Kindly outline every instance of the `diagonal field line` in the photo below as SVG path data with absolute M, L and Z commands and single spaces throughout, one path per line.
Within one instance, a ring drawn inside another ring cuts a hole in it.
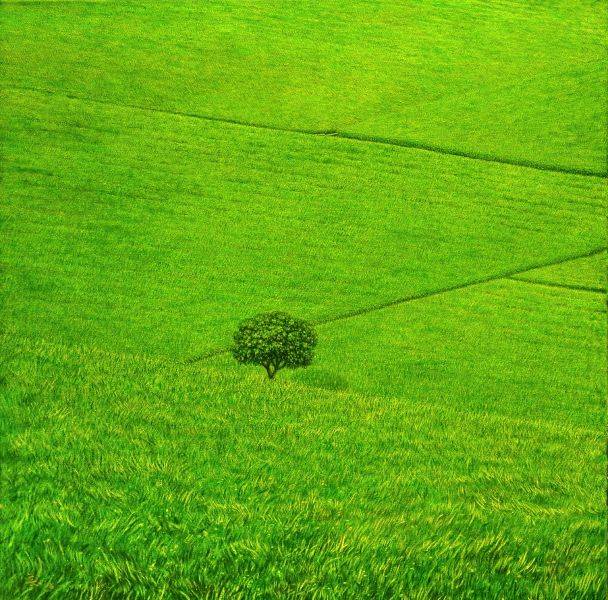
M 0 89 L 7 91 L 30 92 L 62 97 L 68 99 L 96 104 L 176 116 L 186 118 L 222 123 L 239 127 L 290 133 L 304 135 L 325 136 L 358 142 L 406 148 L 442 155 L 489 163 L 507 165 L 540 171 L 583 176 L 603 179 L 608 177 L 608 171 L 601 171 L 593 169 L 564 168 L 533 161 L 508 159 L 485 153 L 465 152 L 457 149 L 422 143 L 411 140 L 404 140 L 387 138 L 369 135 L 331 130 L 320 130 L 301 128 L 287 128 L 229 118 L 211 116 L 188 112 L 168 110 L 140 105 L 116 102 L 76 95 L 70 92 L 61 92 L 37 87 L 2 86 Z
M 173 111 L 130 104 L 124 104 L 91 98 L 34 87 L 5 87 L 0 89 L 20 92 L 25 91 L 55 96 L 59 96 L 69 99 L 154 113 L 167 114 L 187 118 L 224 123 L 236 126 L 293 133 L 305 135 L 329 136 L 363 142 L 411 148 L 439 154 L 458 156 L 467 159 L 509 165 L 536 170 L 601 178 L 607 178 L 607 173 L 591 170 L 565 169 L 542 164 L 523 161 L 514 161 L 480 154 L 476 155 L 448 149 L 424 145 L 413 142 L 376 138 L 355 134 L 341 133 L 333 131 L 282 128 L 274 126 L 251 123 L 230 119 L 177 111 Z M 581 254 L 568 256 L 550 262 L 540 263 L 518 270 L 513 270 L 432 291 L 409 295 L 390 301 L 358 309 L 332 317 L 316 320 L 315 324 L 322 325 L 352 318 L 406 303 L 502 279 L 509 279 L 535 269 L 557 265 L 574 260 L 593 256 L 608 249 L 603 246 Z M 219 348 L 183 361 L 183 364 L 191 364 L 229 352 L 228 348 Z M 589 289 L 588 291 L 597 292 L 603 290 Z M 555 286 L 566 288 L 568 286 Z
M 604 288 L 570 284 L 564 284 L 552 282 L 530 279 L 515 276 L 507 278 L 509 279 L 523 284 L 536 285 L 544 287 L 556 288 L 583 292 L 592 293 L 607 294 L 607 290 Z
M 581 254 L 569 256 L 549 262 L 539 263 L 527 267 L 523 269 L 511 270 L 459 284 L 432 291 L 409 295 L 390 301 L 355 310 L 347 313 L 319 320 L 316 323 L 321 325 L 351 318 L 361 315 L 370 313 L 417 300 L 424 299 L 440 295 L 449 292 L 468 288 L 502 279 L 507 279 L 540 268 L 553 266 L 579 259 L 591 257 L 604 252 L 607 248 L 603 246 Z
M 314 325 L 323 325 L 353 318 L 411 302 L 441 295 L 450 292 L 469 288 L 483 284 L 504 279 L 512 279 L 516 281 L 523 281 L 513 277 L 539 268 L 550 267 L 576 260 L 591 257 L 606 251 L 608 247 L 602 246 L 580 254 L 567 256 L 553 261 L 539 263 L 520 269 L 506 271 L 493 275 L 450 286 L 432 291 L 413 294 L 389 301 L 361 308 L 334 316 L 316 320 Z M 183 361 L 186 364 L 191 364 L 228 353 L 230 349 L 224 348 L 219 348 Z M 586 291 L 599 292 L 595 288 Z M 555 286 L 558 287 L 567 288 L 567 286 Z M 603 289 L 601 293 L 607 293 Z

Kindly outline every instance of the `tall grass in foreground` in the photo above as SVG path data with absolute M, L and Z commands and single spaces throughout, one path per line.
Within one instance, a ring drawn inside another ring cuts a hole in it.
M 266 383 L 261 374 L 166 366 L 161 362 L 8 337 L 2 345 L 14 357 L 3 366 L 7 382 L 1 389 L 0 597 L 17 598 L 600 598 L 604 582 L 604 517 L 601 487 L 603 468 L 601 433 L 587 428 L 461 410 L 443 395 L 395 398 L 316 389 L 281 379 Z

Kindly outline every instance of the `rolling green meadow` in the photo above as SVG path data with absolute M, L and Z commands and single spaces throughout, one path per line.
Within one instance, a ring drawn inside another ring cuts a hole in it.
M 0 599 L 527 599 L 600 599 L 606 597 L 606 494 L 607 59 L 608 8 L 603 0 L 372 0 L 292 2 L 269 0 L 4 0 L 0 9 Z M 228 351 L 237 323 L 261 311 L 285 311 L 315 323 L 319 339 L 314 364 L 267 380 L 262 368 L 238 366 Z

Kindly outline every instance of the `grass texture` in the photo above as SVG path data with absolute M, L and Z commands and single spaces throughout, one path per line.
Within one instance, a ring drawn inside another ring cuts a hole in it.
M 514 160 L 541 162 L 555 168 L 577 168 L 606 173 L 606 13 L 598 0 L 508 1 L 490 5 L 482 0 L 434 0 L 430 2 L 397 2 L 393 0 L 357 0 L 343 4 L 325 0 L 303 5 L 272 1 L 213 0 L 205 2 L 71 2 L 3 3 L 0 12 L 3 35 L 0 50 L 4 58 L 1 81 L 10 86 L 43 88 L 121 104 L 132 104 L 281 127 L 332 131 L 415 142 Z
M 226 345 L 238 321 L 261 310 L 286 310 L 310 319 L 325 319 L 412 294 L 422 294 L 579 255 L 604 244 L 605 182 L 601 179 L 545 172 L 354 141 L 254 129 L 26 93 L 6 93 L 4 201 L 2 205 L 5 321 L 35 336 L 105 346 L 110 350 L 155 353 L 181 359 Z
M 378 367 L 365 382 L 361 364 L 339 369 L 339 359 L 356 353 L 356 341 L 346 351 L 339 334 L 325 338 L 325 354 L 337 350 L 344 353 L 323 367 L 337 378 L 347 376 L 355 385 L 329 389 L 281 378 L 270 384 L 254 371 L 195 366 L 173 367 L 151 360 L 9 336 L 4 345 L 14 354 L 4 373 L 12 382 L 2 401 L 2 518 L 12 524 L 0 551 L 3 587 L 7 597 L 229 598 L 456 598 L 599 598 L 604 584 L 602 405 L 605 383 L 598 376 L 589 382 L 585 364 L 598 374 L 598 349 L 579 342 L 601 327 L 601 303 L 591 295 L 525 296 L 517 283 L 511 282 L 421 302 L 409 319 L 407 360 L 396 333 L 407 314 L 406 310 L 388 334 L 378 328 L 377 314 L 352 323 L 353 335 L 370 333 L 366 356 L 385 346 L 383 364 L 408 364 L 407 384 L 397 388 L 390 368 L 381 385 Z M 520 354 L 513 356 L 514 343 L 489 344 L 475 352 L 465 339 L 446 348 L 433 343 L 440 328 L 455 337 L 464 330 L 463 316 L 474 317 L 482 333 L 513 299 L 516 309 L 534 310 L 533 321 L 513 332 L 507 315 L 497 318 L 497 333 L 505 322 L 519 342 Z M 555 304 L 574 314 L 565 354 L 550 345 L 546 310 Z M 569 358 L 572 364 L 557 381 L 552 373 Z M 533 365 L 525 363 L 526 345 L 539 353 Z M 568 381 L 577 391 L 560 390 Z
M 386 0 L 300 3 L 213 0 L 202 2 L 16 0 L 0 3 L 0 159 L 0 599 L 374 599 L 593 600 L 605 597 L 606 201 L 605 12 L 595 0 L 394 2 Z M 260 369 L 238 367 L 224 351 L 238 321 L 263 310 L 285 310 L 318 323 L 319 347 L 314 366 L 266 381 Z
M 607 274 L 607 267 L 606 252 L 595 255 L 547 267 L 532 270 L 516 276 L 516 278 L 544 284 L 564 286 L 601 292 L 606 290 Z

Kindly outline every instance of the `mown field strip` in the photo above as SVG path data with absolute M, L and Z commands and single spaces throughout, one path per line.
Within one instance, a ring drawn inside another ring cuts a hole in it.
M 392 307 L 401 304 L 435 296 L 450 292 L 467 288 L 502 279 L 510 279 L 516 276 L 538 268 L 553 266 L 565 263 L 582 258 L 594 256 L 606 250 L 606 247 L 600 247 L 584 253 L 570 256 L 550 262 L 540 263 L 533 266 L 511 271 L 448 287 L 435 291 L 418 294 L 414 294 L 388 302 L 360 309 L 349 313 L 345 313 L 337 316 L 319 320 L 317 324 L 322 324 L 329 323 L 346 319 Z
M 335 316 L 315 320 L 316 325 L 323 325 L 337 322 L 415 301 L 433 297 L 454 291 L 465 289 L 503 279 L 509 279 L 515 281 L 529 283 L 535 283 L 552 287 L 600 293 L 606 294 L 605 290 L 580 286 L 574 286 L 554 284 L 518 279 L 514 277 L 536 269 L 563 264 L 571 261 L 595 256 L 605 251 L 607 247 L 599 247 L 587 252 L 562 258 L 554 261 L 541 263 L 522 269 L 499 274 L 425 293 L 409 295 L 392 301 L 374 305 Z M 190 364 L 225 354 L 230 351 L 226 348 L 219 348 L 204 354 L 187 359 L 184 364 Z
M 112 101 L 81 96 L 73 93 L 33 87 L 6 86 L 0 89 L 29 92 L 59 96 L 69 99 L 109 106 L 117 107 L 221 123 L 235 126 L 274 131 L 317 136 L 328 136 L 365 143 L 386 145 L 413 149 L 447 156 L 451 156 L 495 164 L 503 164 L 528 169 L 549 172 L 600 178 L 608 178 L 608 170 L 567 168 L 560 168 L 539 162 L 519 160 L 512 160 L 484 153 L 463 152 L 454 148 L 443 147 L 438 145 L 419 143 L 412 140 L 391 139 L 382 137 L 342 131 L 322 130 L 280 127 L 271 125 L 181 111 L 167 110 L 148 106 L 114 102 Z
M 606 252 L 593 256 L 550 267 L 534 270 L 514 277 L 517 279 L 537 282 L 540 284 L 545 283 L 566 286 L 571 286 L 575 289 L 579 288 L 584 289 L 604 291 L 608 289 L 607 273 L 608 257 Z
M 604 296 L 556 288 L 528 285 L 505 278 L 483 284 L 366 314 L 355 319 L 329 324 L 323 328 L 315 363 L 308 369 L 286 375 L 313 386 L 408 398 L 415 394 L 421 399 L 445 393 L 445 400 L 453 399 L 462 410 L 484 407 L 489 411 L 530 416 L 533 412 L 539 420 L 585 420 L 599 432 L 605 421 L 606 309 Z M 228 367 L 233 361 L 218 359 L 216 366 Z M 504 402 L 505 395 L 511 396 L 510 402 Z

